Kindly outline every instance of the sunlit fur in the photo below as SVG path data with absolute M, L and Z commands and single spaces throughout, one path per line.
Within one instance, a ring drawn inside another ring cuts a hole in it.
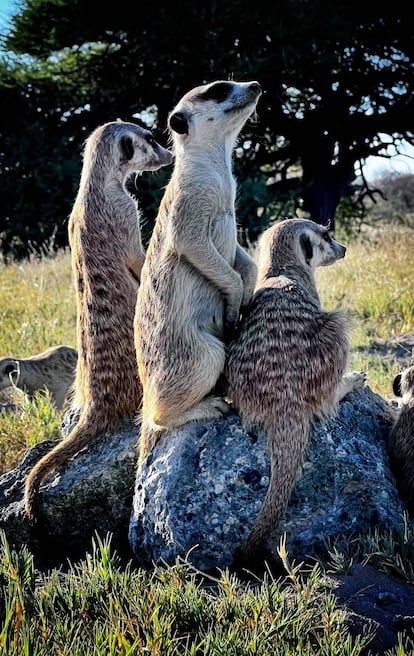
M 77 362 L 77 349 L 64 345 L 53 346 L 38 354 L 25 358 L 19 358 L 8 356 L 0 358 L 0 391 L 13 385 L 25 392 L 29 398 L 33 398 L 35 393 L 45 389 L 49 391 L 51 399 L 59 410 L 63 408 L 65 400 L 74 381 Z
M 172 162 L 172 154 L 154 141 L 150 132 L 134 124 L 122 122 L 111 122 L 98 127 L 86 140 L 80 184 L 69 222 L 69 238 L 77 301 L 77 334 L 78 360 L 72 406 L 80 411 L 79 421 L 70 434 L 38 462 L 28 475 L 25 488 L 25 510 L 28 517 L 33 518 L 37 493 L 42 481 L 47 474 L 89 444 L 101 434 L 113 428 L 119 420 L 135 414 L 141 402 L 142 392 L 137 373 L 133 331 L 136 296 L 145 255 L 142 243 L 137 204 L 126 188 L 126 181 L 132 174 L 145 170 L 155 170 Z
M 414 365 L 394 377 L 393 386 L 395 394 L 401 398 L 402 404 L 396 421 L 392 429 L 389 439 L 389 447 L 390 465 L 396 479 L 397 486 L 411 518 L 414 518 Z
M 257 519 L 240 554 L 240 558 L 250 560 L 256 552 L 263 549 L 268 532 L 277 526 L 287 505 L 308 444 L 311 421 L 316 416 L 334 412 L 338 399 L 356 386 L 362 386 L 366 376 L 361 374 L 342 381 L 347 365 L 348 349 L 348 322 L 340 311 L 326 311 L 322 308 L 315 282 L 315 268 L 332 264 L 345 255 L 346 248 L 329 237 L 327 228 L 308 220 L 293 219 L 280 222 L 265 231 L 261 237 L 257 251 L 258 279 L 253 299 L 243 316 L 236 335 L 229 345 L 225 370 L 228 396 L 248 427 L 257 427 L 265 431 L 270 454 L 271 476 L 267 494 Z
M 235 326 L 240 310 L 251 298 L 256 278 L 256 268 L 253 261 L 237 242 L 235 211 L 236 184 L 232 171 L 232 153 L 240 130 L 255 110 L 260 91 L 258 83 L 219 82 L 194 88 L 182 98 L 170 115 L 169 122 L 174 146 L 175 164 L 173 173 L 162 200 L 143 269 L 136 311 L 135 334 L 138 367 L 143 390 L 139 460 L 140 464 L 153 449 L 163 429 L 177 427 L 193 420 L 207 420 L 219 417 L 229 409 L 224 400 L 211 392 L 223 370 L 225 358 L 224 334 L 226 329 Z M 208 97 L 220 88 L 224 97 L 215 99 Z

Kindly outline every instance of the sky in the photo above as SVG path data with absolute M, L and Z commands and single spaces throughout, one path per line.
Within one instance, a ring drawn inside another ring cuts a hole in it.
M 3 27 L 5 23 L 10 12 L 12 11 L 15 4 L 14 0 L 0 0 L 0 27 Z
M 371 157 L 367 158 L 363 171 L 367 180 L 371 180 L 383 174 L 388 174 L 392 172 L 407 173 L 414 174 L 414 148 L 407 144 L 405 150 L 407 156 L 402 155 L 393 157 L 389 160 L 379 157 Z M 8 16 L 12 12 L 17 0 L 0 0 L 0 29 L 6 25 Z

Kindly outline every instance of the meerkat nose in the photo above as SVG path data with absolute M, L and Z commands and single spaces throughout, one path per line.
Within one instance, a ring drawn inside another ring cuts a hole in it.
M 259 83 L 255 81 L 253 82 L 252 82 L 250 86 L 250 90 L 254 92 L 258 95 L 262 93 L 262 89 Z

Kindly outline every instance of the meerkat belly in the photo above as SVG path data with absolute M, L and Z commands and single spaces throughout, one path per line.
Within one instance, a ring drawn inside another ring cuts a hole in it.
M 233 266 L 235 259 L 237 244 L 237 229 L 234 215 L 230 211 L 216 218 L 216 219 L 211 226 L 211 237 L 215 247 L 225 260 L 232 266 Z
M 177 310 L 177 324 L 190 341 L 194 338 L 193 333 L 204 331 L 209 334 L 222 337 L 223 331 L 223 323 L 224 301 L 222 293 L 216 286 L 197 270 L 187 263 L 182 263 L 176 273 L 174 297 L 180 296 L 181 302 Z

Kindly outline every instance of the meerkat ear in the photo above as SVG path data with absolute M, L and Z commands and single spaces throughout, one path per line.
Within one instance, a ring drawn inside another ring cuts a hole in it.
M 395 376 L 393 382 L 392 386 L 393 390 L 395 396 L 400 397 L 402 396 L 401 383 L 401 373 Z
M 309 266 L 311 259 L 312 261 L 313 253 L 313 248 L 312 243 L 310 237 L 306 234 L 301 234 L 300 237 L 300 246 L 302 250 L 306 262 Z
M 123 136 L 120 140 L 120 145 L 121 155 L 124 160 L 131 160 L 134 154 L 134 148 L 132 138 L 128 136 Z
M 188 134 L 188 122 L 187 118 L 185 114 L 181 112 L 176 112 L 169 117 L 169 127 L 174 131 L 179 134 Z

